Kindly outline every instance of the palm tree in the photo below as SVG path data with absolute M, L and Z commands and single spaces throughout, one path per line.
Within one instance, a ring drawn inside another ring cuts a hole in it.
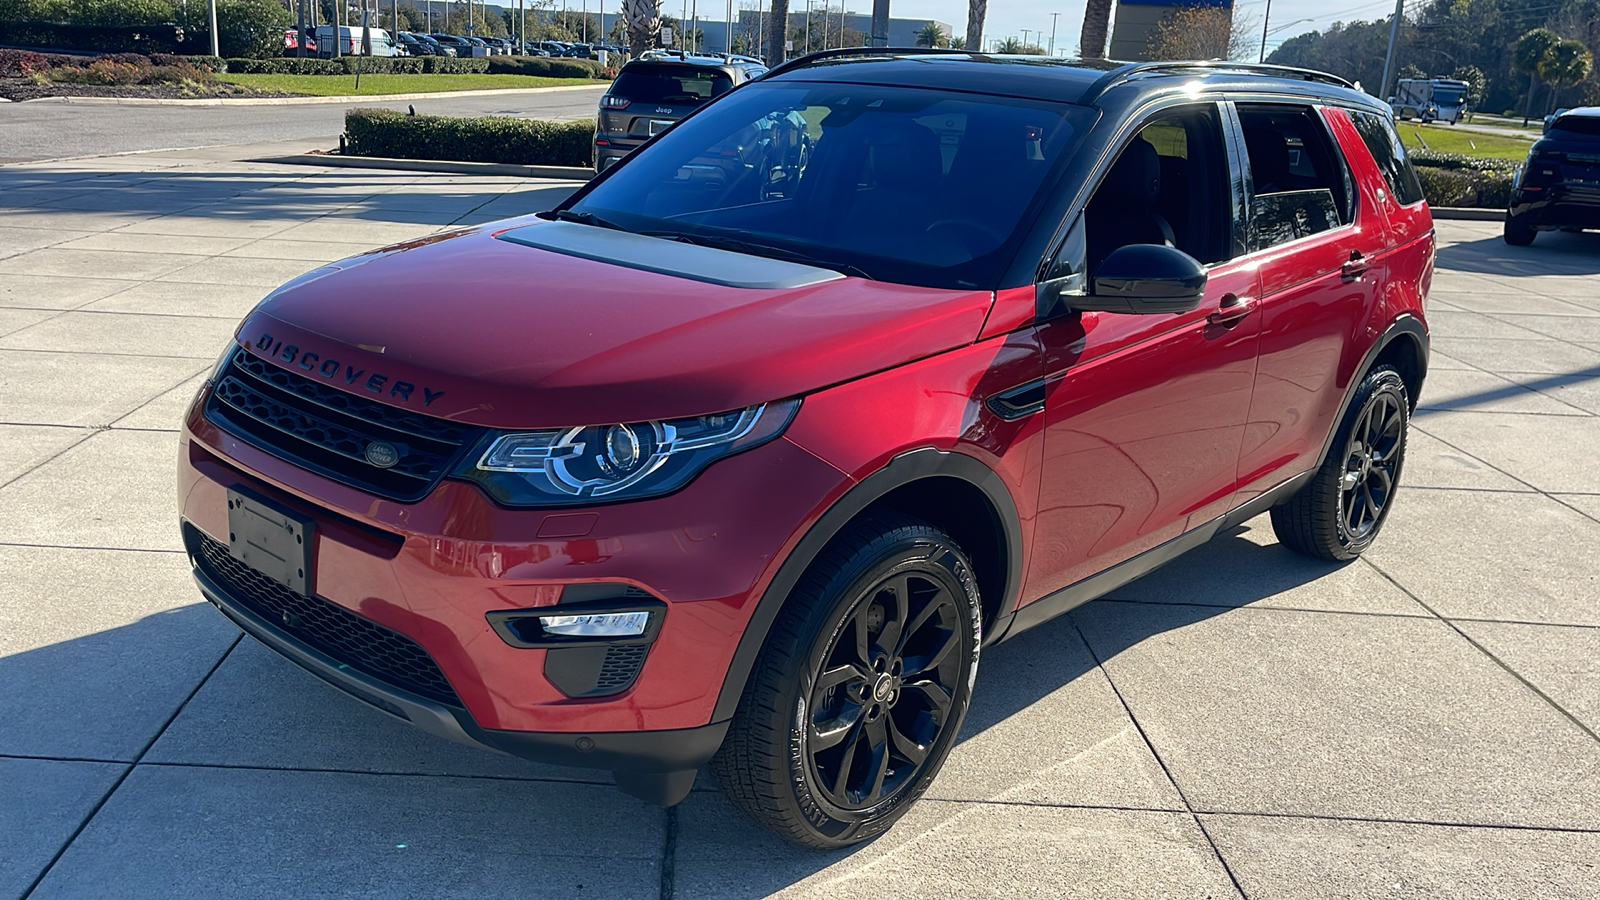
M 995 52 L 1001 54 L 1019 54 L 1024 52 L 1025 48 L 1021 41 L 1015 37 L 1008 37 L 999 43 L 995 48 Z
M 1553 86 L 1548 109 L 1553 111 L 1561 87 L 1566 84 L 1575 84 L 1587 78 L 1592 70 L 1593 56 L 1582 42 L 1569 39 L 1560 41 L 1552 46 L 1538 64 L 1537 70 L 1541 79 Z
M 983 52 L 983 28 L 987 7 L 987 0 L 969 0 L 969 6 L 966 32 L 963 44 L 965 48 L 969 48 L 979 52 Z
M 1104 59 L 1110 14 L 1112 7 L 1112 0 L 1088 0 L 1080 36 L 1079 56 L 1086 59 Z
M 1547 28 L 1537 28 L 1524 33 L 1514 45 L 1513 60 L 1514 66 L 1517 71 L 1529 73 L 1529 87 L 1524 112 L 1524 127 L 1528 123 L 1540 65 L 1550 51 L 1561 39 L 1559 35 Z
M 622 0 L 622 19 L 626 26 L 627 38 L 631 55 L 636 58 L 656 43 L 661 27 L 659 0 Z
M 916 46 L 928 48 L 940 48 L 946 46 L 948 42 L 947 37 L 941 28 L 935 23 L 930 21 L 917 31 L 915 40 Z
M 786 59 L 785 43 L 788 38 L 788 0 L 772 0 L 767 27 L 767 44 L 768 50 L 766 62 L 768 66 L 776 66 Z
M 952 36 L 947 39 L 947 46 L 951 49 L 962 50 L 966 49 L 966 42 L 964 37 L 958 36 Z

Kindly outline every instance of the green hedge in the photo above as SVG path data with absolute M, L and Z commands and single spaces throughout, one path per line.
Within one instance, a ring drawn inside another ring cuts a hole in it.
M 581 78 L 592 79 L 605 77 L 605 69 L 596 61 L 571 58 L 509 57 L 487 57 L 489 74 L 508 74 L 565 78 Z
M 506 117 L 461 118 L 437 116 L 413 116 L 387 109 L 351 109 L 345 115 L 345 151 L 352 155 L 397 158 L 565 166 L 589 166 L 592 162 L 594 121 L 561 123 Z
M 1509 204 L 1511 191 L 1512 173 L 1508 171 L 1487 171 L 1462 168 L 1445 168 L 1419 165 L 1416 170 L 1429 206 L 1440 207 L 1505 209 Z
M 1408 155 L 1417 167 L 1423 167 L 1449 169 L 1462 169 L 1476 171 L 1514 171 L 1521 160 L 1476 156 L 1460 153 L 1452 153 L 1430 150 L 1408 150 Z
M 210 42 L 207 4 L 198 0 L 185 11 L 185 5 L 175 0 L 0 0 L 0 44 L 5 44 L 106 52 L 179 53 L 208 49 Z M 281 0 L 217 0 L 217 20 L 220 49 L 225 56 L 260 58 L 280 55 L 283 47 L 283 30 L 292 24 L 292 18 Z
M 479 74 L 487 71 L 489 60 L 485 58 L 411 57 L 370 57 L 345 56 L 329 59 L 285 57 L 269 59 L 227 59 L 227 72 L 241 74 L 339 75 L 355 74 L 358 66 L 363 74 Z

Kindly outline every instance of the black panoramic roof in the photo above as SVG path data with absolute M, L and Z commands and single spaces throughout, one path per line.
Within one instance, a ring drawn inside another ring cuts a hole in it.
M 1278 93 L 1310 98 L 1326 98 L 1367 106 L 1387 114 L 1390 108 L 1333 75 L 1297 68 L 1222 62 L 1125 63 L 1116 61 L 983 54 L 964 51 L 874 48 L 825 51 L 789 61 L 771 70 L 762 80 L 801 80 L 932 88 L 1093 105 L 1104 95 L 1125 85 L 1142 85 L 1154 91 L 1199 81 L 1209 92 Z

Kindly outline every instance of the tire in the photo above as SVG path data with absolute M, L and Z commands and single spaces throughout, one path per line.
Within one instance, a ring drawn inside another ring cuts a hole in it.
M 1327 458 L 1309 483 L 1287 501 L 1271 509 L 1271 522 L 1281 544 L 1310 557 L 1340 562 L 1356 558 L 1370 546 L 1386 520 L 1400 482 L 1410 410 L 1407 387 L 1394 367 L 1378 366 L 1365 376 L 1336 434 Z
M 794 843 L 821 849 L 845 847 L 884 833 L 925 792 L 953 747 L 968 706 L 981 644 L 981 603 L 969 560 L 949 536 L 921 520 L 898 514 L 870 515 L 834 539 L 802 578 L 779 614 L 745 689 L 726 739 L 710 766 L 730 800 L 762 825 Z M 906 621 L 911 634 L 888 644 Z
M 1530 246 L 1534 241 L 1537 232 L 1529 225 L 1517 217 L 1508 214 L 1504 227 L 1504 242 L 1513 246 Z

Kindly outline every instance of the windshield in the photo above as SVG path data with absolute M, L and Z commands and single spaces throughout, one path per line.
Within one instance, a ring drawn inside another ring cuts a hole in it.
M 801 261 L 879 280 L 948 288 L 992 288 L 1034 209 L 1046 179 L 1074 150 L 1092 111 L 1071 105 L 913 88 L 856 85 L 758 82 L 736 91 L 669 131 L 577 200 L 571 209 L 628 230 Z
M 1434 87 L 1433 96 L 1435 102 L 1442 105 L 1459 105 L 1464 95 L 1464 89 L 1457 87 Z
M 697 103 L 720 95 L 732 87 L 731 76 L 720 70 L 681 65 L 630 65 L 619 74 L 609 92 L 636 102 L 647 103 Z

